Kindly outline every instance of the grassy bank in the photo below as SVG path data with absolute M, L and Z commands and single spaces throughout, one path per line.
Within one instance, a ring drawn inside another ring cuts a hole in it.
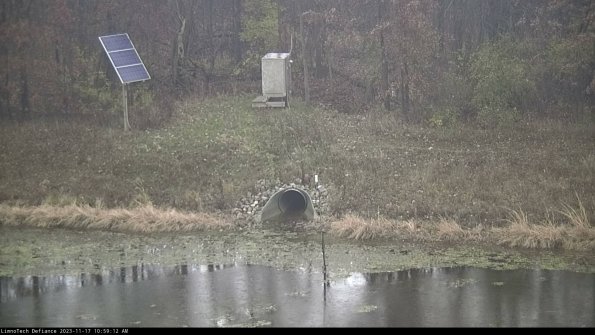
M 569 224 L 558 224 L 551 221 L 541 222 L 531 222 L 523 211 L 512 211 L 507 224 L 501 227 L 489 225 L 479 225 L 472 228 L 465 227 L 451 219 L 442 218 L 432 221 L 413 219 L 403 221 L 383 218 L 366 219 L 350 214 L 338 219 L 313 222 L 308 227 L 313 231 L 327 231 L 332 235 L 356 240 L 389 239 L 395 238 L 408 241 L 484 243 L 536 249 L 549 249 L 556 248 L 581 251 L 595 251 L 595 228 L 589 222 L 581 203 L 577 209 L 568 207 L 560 213 L 569 219 Z M 119 208 L 112 209 L 73 204 L 61 206 L 42 205 L 38 206 L 10 206 L 0 203 L 0 223 L 9 226 L 27 226 L 41 228 L 60 228 L 106 230 L 120 232 L 133 232 L 148 233 L 163 232 L 220 231 L 241 230 L 242 224 L 232 224 L 232 218 L 218 215 L 157 208 L 152 205 L 143 205 L 127 209 Z
M 364 219 L 352 215 L 348 215 L 331 223 L 330 232 L 336 236 L 359 240 L 382 238 L 395 238 L 428 242 L 449 242 L 480 243 L 537 249 L 549 249 L 558 248 L 567 250 L 588 251 L 595 251 L 595 228 L 586 222 L 583 217 L 578 220 L 572 220 L 570 224 L 558 224 L 551 222 L 530 222 L 523 212 L 514 211 L 508 224 L 501 227 L 479 225 L 472 228 L 464 227 L 454 220 L 442 218 L 436 221 L 421 221 L 411 220 L 403 221 L 383 219 Z
M 72 204 L 63 206 L 51 206 L 47 205 L 35 206 L 9 206 L 0 204 L 0 223 L 9 226 L 19 226 L 23 225 L 41 228 L 63 228 L 109 230 L 123 232 L 139 232 L 143 233 L 162 232 L 183 232 L 222 229 L 227 229 L 232 227 L 230 220 L 225 218 L 203 213 L 186 212 L 173 209 L 158 209 L 151 205 L 144 205 L 128 209 L 122 208 L 115 208 L 111 209 Z
M 577 196 L 583 205 L 590 227 L 594 226 L 595 196 L 595 147 L 593 123 L 571 123 L 548 121 L 523 122 L 507 128 L 482 129 L 472 125 L 462 125 L 451 128 L 436 128 L 401 123 L 391 115 L 373 112 L 365 116 L 351 116 L 295 103 L 287 110 L 257 110 L 250 107 L 251 96 L 213 98 L 207 101 L 184 101 L 177 106 L 170 124 L 159 129 L 124 131 L 71 121 L 35 121 L 0 124 L 0 201 L 7 205 L 28 206 L 78 204 L 82 206 L 101 203 L 104 208 L 127 208 L 145 205 L 191 212 L 228 213 L 241 198 L 254 191 L 256 181 L 263 179 L 291 182 L 305 174 L 317 174 L 329 190 L 331 216 L 339 218 L 352 213 L 365 220 L 382 217 L 392 222 L 438 222 L 444 217 L 469 231 L 481 226 L 500 227 L 509 226 L 510 209 L 519 209 L 531 224 L 572 225 L 571 220 L 560 211 L 566 206 L 577 208 Z M 525 245 L 517 240 L 510 245 Z

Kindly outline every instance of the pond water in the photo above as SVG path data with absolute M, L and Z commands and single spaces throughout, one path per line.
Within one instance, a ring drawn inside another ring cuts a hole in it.
M 332 278 L 325 286 L 322 273 L 310 269 L 280 270 L 272 267 L 251 265 L 196 265 L 164 266 L 140 264 L 136 266 L 100 270 L 95 274 L 52 276 L 0 277 L 0 325 L 4 327 L 112 326 L 127 327 L 248 327 L 261 326 L 284 327 L 298 326 L 309 327 L 337 326 L 362 327 L 409 326 L 446 326 L 545 327 L 556 326 L 595 327 L 595 274 L 542 270 L 498 270 L 464 267 L 415 269 L 388 273 L 352 273 L 346 277 Z

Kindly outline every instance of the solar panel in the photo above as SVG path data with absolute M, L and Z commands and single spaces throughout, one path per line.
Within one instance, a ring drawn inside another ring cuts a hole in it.
M 110 53 L 110 56 L 114 65 L 114 66 L 118 67 L 142 63 L 140 59 L 133 48 L 130 50 L 118 51 Z
M 99 37 L 102 41 L 105 48 L 108 52 L 133 48 L 132 44 L 127 34 L 118 34 L 114 35 Z
M 101 36 L 99 39 L 113 66 L 116 71 L 121 82 L 125 84 L 138 81 L 142 81 L 150 79 L 150 76 L 132 43 L 128 35 L 129 34 L 115 34 L 117 35 Z
M 119 72 L 123 82 L 129 82 L 146 80 L 150 79 L 149 75 L 146 70 L 142 64 L 138 64 L 136 65 L 128 66 L 119 68 Z

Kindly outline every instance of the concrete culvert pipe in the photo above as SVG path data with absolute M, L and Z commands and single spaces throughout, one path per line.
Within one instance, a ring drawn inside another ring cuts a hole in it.
M 281 221 L 289 219 L 301 219 L 310 220 L 315 217 L 315 213 L 311 199 L 308 193 L 303 190 L 295 188 L 288 188 L 277 192 L 269 199 L 263 208 L 260 217 L 260 221 L 267 221 L 276 220 Z

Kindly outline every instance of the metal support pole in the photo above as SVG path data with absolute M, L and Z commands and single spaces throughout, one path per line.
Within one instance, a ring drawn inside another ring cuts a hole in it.
M 124 115 L 124 130 L 127 131 L 130 129 L 130 125 L 128 119 L 128 104 L 127 85 L 125 84 L 122 85 L 123 88 L 122 93 L 123 91 L 123 95 Z
M 323 265 L 323 279 L 325 287 L 328 284 L 327 273 L 326 256 L 325 251 L 324 232 L 321 232 L 322 247 Z

